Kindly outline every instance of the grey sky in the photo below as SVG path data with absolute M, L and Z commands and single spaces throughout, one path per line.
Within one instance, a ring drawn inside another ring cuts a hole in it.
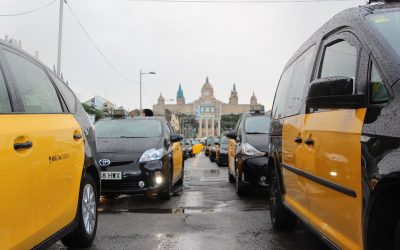
M 156 71 L 158 75 L 146 75 L 143 79 L 144 86 L 143 107 L 151 107 L 156 101 L 161 91 L 166 98 L 175 98 L 179 83 L 181 83 L 187 103 L 199 97 L 201 88 L 207 74 L 214 88 L 215 97 L 227 103 L 233 82 L 237 84 L 240 103 L 248 103 L 254 90 L 259 102 L 269 108 L 272 104 L 275 89 L 284 66 L 288 59 L 311 34 L 334 15 L 344 9 L 364 4 L 366 0 L 358 0 L 343 2 L 303 3 L 251 3 L 180 3 L 136 2 L 120 0 L 68 0 L 71 6 L 94 40 L 111 62 L 125 75 L 135 81 L 135 84 L 124 80 L 107 65 L 88 40 L 67 8 L 64 11 L 64 24 L 62 66 L 63 77 L 68 80 L 71 87 L 83 101 L 97 94 L 129 109 L 139 107 L 139 70 Z M 50 67 L 56 64 L 59 2 L 41 11 L 24 16 L 12 17 L 0 17 L 0 36 L 8 35 L 22 41 L 24 50 L 34 54 L 35 49 L 39 51 L 40 60 Z M 46 4 L 50 0 L 1 0 L 1 15 L 29 10 Z

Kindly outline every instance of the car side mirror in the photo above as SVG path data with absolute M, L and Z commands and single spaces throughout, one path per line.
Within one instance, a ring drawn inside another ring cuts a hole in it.
M 235 139 L 237 139 L 237 135 L 235 131 L 231 131 L 227 133 L 226 136 L 227 137 L 231 139 L 237 140 Z
M 175 134 L 170 136 L 170 141 L 173 143 L 181 141 L 183 138 L 183 136 L 178 134 Z
M 355 90 L 355 86 L 352 78 L 344 77 L 329 77 L 315 80 L 311 84 L 306 101 L 307 107 L 311 108 L 322 109 L 357 109 L 366 106 L 365 98 L 365 94 L 354 94 Z

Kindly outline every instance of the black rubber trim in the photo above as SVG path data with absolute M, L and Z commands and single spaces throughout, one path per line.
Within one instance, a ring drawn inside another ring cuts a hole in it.
M 75 217 L 73 221 L 69 224 L 60 230 L 38 245 L 33 248 L 35 250 L 47 249 L 49 247 L 55 243 L 60 240 L 65 236 L 72 232 L 78 225 L 77 217 Z
M 309 222 L 302 217 L 297 214 L 295 210 L 294 210 L 285 202 L 283 202 L 284 207 L 297 216 L 298 219 L 312 231 L 315 235 L 331 249 L 334 250 L 340 250 L 341 248 L 334 243 L 324 235 L 318 230 L 312 226 Z
M 349 196 L 355 198 L 357 197 L 356 192 L 352 190 L 332 182 L 327 180 L 308 173 L 285 164 L 282 164 L 283 167 L 288 170 L 296 174 L 315 182 L 321 185 L 339 192 Z

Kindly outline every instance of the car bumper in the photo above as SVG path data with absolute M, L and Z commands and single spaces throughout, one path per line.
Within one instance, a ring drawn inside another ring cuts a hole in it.
M 245 157 L 241 160 L 242 166 L 242 178 L 241 183 L 251 185 L 255 186 L 268 187 L 268 161 L 268 157 L 263 156 L 261 157 Z

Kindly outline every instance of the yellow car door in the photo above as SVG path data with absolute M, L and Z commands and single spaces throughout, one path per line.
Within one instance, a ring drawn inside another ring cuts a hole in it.
M 32 143 L 33 158 L 32 163 L 32 185 L 30 191 L 32 195 L 32 202 L 36 220 L 36 244 L 40 243 L 72 222 L 76 214 L 84 157 L 84 147 L 81 128 L 72 114 L 69 114 L 66 107 L 62 105 L 61 98 L 46 72 L 38 65 L 23 56 L 12 52 L 4 51 L 5 56 L 9 65 L 18 90 L 24 114 L 19 115 L 19 119 L 23 119 L 24 128 L 20 127 L 22 133 L 26 135 Z
M 307 191 L 311 214 L 310 223 L 339 247 L 343 249 L 362 249 L 362 200 L 361 177 L 361 145 L 360 141 L 362 128 L 366 110 L 362 109 L 336 109 L 312 110 L 305 118 L 305 122 L 301 137 L 303 138 L 305 150 L 305 159 L 309 160 L 304 162 L 306 171 L 310 176 L 307 181 Z M 362 83 L 368 81 L 361 75 L 357 74 L 357 70 L 362 67 L 367 68 L 368 60 L 362 61 L 358 58 L 369 58 L 363 55 L 363 51 L 356 38 L 347 31 L 328 39 L 325 43 L 324 52 L 318 77 L 322 78 L 339 76 L 351 78 L 357 87 L 362 88 Z M 358 90 L 353 87 L 353 92 Z
M 182 168 L 183 159 L 182 154 L 181 143 L 179 142 L 175 142 L 172 147 L 173 161 L 173 183 L 174 183 L 179 180 L 180 176 L 181 178 Z
M 11 105 L 10 99 L 7 93 L 13 93 L 9 82 L 8 90 L 2 73 L 0 72 L 0 158 L 2 163 L 0 165 L 0 190 L 2 207 L 0 205 L 0 246 L 4 249 L 31 249 L 35 244 L 36 221 L 35 212 L 35 207 L 33 206 L 32 191 L 33 183 L 32 174 L 32 170 L 35 165 L 34 152 L 31 136 L 32 132 L 26 124 L 24 116 L 18 115 L 13 115 Z
M 234 139 L 229 139 L 228 144 L 228 170 L 230 174 L 234 176 L 235 172 L 235 166 L 236 148 L 236 140 Z

